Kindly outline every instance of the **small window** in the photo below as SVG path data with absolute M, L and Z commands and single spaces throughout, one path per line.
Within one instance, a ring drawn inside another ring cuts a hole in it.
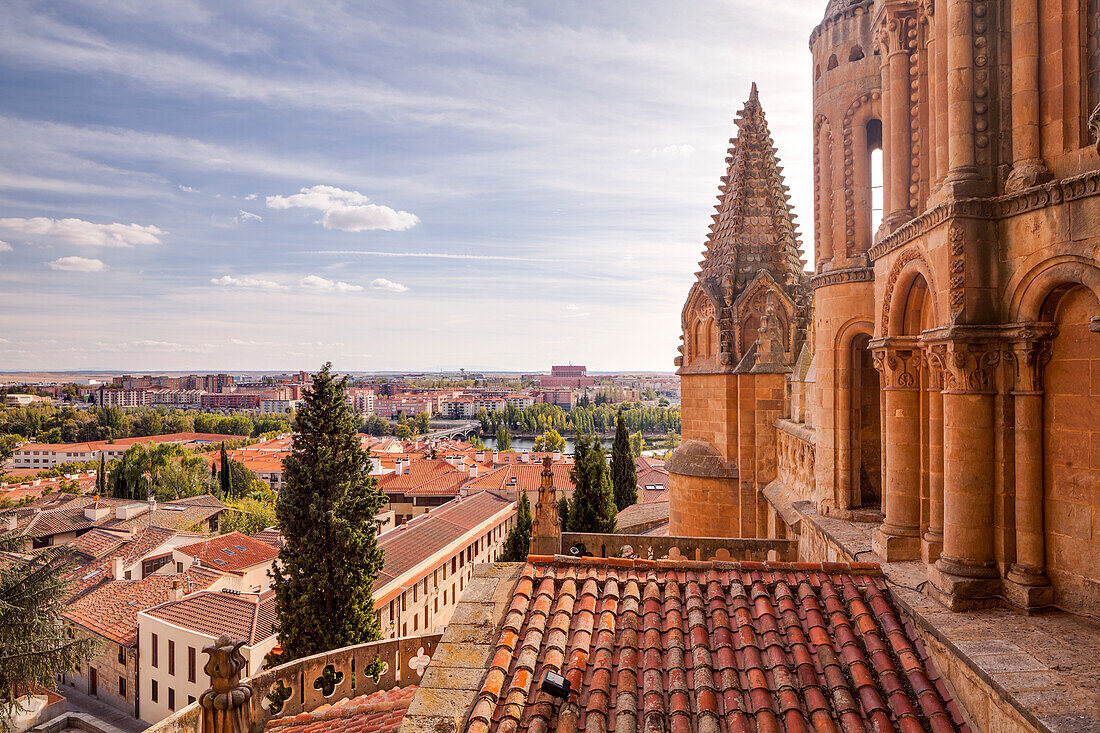
M 159 686 L 157 680 L 151 680 L 151 701 L 155 702 L 159 701 Z
M 158 641 L 159 643 L 158 635 L 154 633 L 151 636 L 151 665 L 154 669 L 158 667 Z M 156 700 L 155 693 L 153 699 Z
M 188 647 L 188 682 L 196 682 L 196 651 L 195 647 Z
M 828 60 L 826 68 L 827 71 L 837 68 L 838 64 L 838 60 L 835 54 L 832 54 Z
M 127 693 L 126 678 L 121 676 L 118 679 L 118 689 L 120 697 L 125 698 Z
M 119 644 L 118 651 L 118 657 L 117 657 L 119 664 L 124 665 L 126 664 L 126 654 L 125 647 Z
M 175 675 L 175 644 L 174 640 L 168 640 L 168 675 Z
M 187 696 L 188 704 L 189 705 L 193 704 L 196 700 L 195 696 L 189 695 Z
M 173 688 L 168 688 L 168 709 L 174 711 L 175 709 L 175 692 Z
M 863 59 L 865 56 L 864 52 L 861 46 L 855 43 L 850 50 L 848 61 L 852 62 L 857 61 Z

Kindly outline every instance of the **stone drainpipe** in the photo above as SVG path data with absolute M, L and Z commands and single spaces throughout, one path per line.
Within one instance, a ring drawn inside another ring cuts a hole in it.
M 202 651 L 210 657 L 203 668 L 210 679 L 210 688 L 200 695 L 199 702 L 202 709 L 201 733 L 249 733 L 251 726 L 251 707 L 250 702 L 253 692 L 250 686 L 241 682 L 241 671 L 246 667 L 246 661 L 239 650 L 246 642 L 221 635 L 213 645 L 204 647 Z

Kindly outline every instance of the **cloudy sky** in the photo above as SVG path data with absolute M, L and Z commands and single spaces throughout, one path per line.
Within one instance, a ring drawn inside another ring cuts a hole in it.
M 569 361 L 600 370 L 671 370 L 679 335 L 679 311 L 696 268 L 735 115 L 755 79 L 790 183 L 804 241 L 811 241 L 809 32 L 820 16 L 824 0 L 736 0 L 499 2 L 268 0 L 114 0 L 66 2 L 7 1 L 0 29 L 0 369 L 314 369 L 326 358 L 346 370 L 539 369 Z

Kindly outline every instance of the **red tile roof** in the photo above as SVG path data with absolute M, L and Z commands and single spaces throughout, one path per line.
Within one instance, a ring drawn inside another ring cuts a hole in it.
M 177 547 L 176 551 L 197 559 L 205 566 L 220 572 L 240 575 L 256 565 L 270 563 L 278 555 L 278 550 L 270 544 L 238 532 L 232 532 L 227 534 L 206 538 L 198 542 Z
M 382 491 L 389 493 L 399 493 L 408 496 L 457 496 L 460 487 L 469 479 L 467 473 L 442 459 L 426 459 L 415 461 L 401 473 L 395 473 L 384 476 L 380 483 Z
M 277 733 L 396 733 L 417 689 L 416 685 L 402 688 L 395 688 L 340 701 L 331 706 L 322 706 L 311 712 L 272 720 L 267 723 L 265 730 Z
M 240 594 L 222 591 L 201 591 L 187 596 L 177 601 L 171 601 L 147 610 L 147 615 L 190 630 L 215 638 L 224 633 L 235 639 L 244 640 L 250 647 L 275 633 L 277 622 L 274 591 L 268 591 L 262 594 Z
M 93 528 L 79 537 L 69 544 L 71 548 L 92 559 L 97 559 L 102 557 L 125 544 L 128 540 L 127 535 L 122 535 L 97 528 Z
M 500 466 L 481 476 L 468 480 L 464 486 L 471 491 L 488 490 L 503 492 L 515 492 L 521 490 L 527 491 L 533 507 L 541 481 L 541 472 L 544 467 L 540 464 L 519 463 Z M 570 474 L 572 463 L 558 462 L 552 464 L 553 484 L 560 497 L 563 491 L 567 497 L 571 497 L 574 487 Z
M 431 558 L 435 554 L 502 511 L 509 510 L 508 516 L 515 511 L 514 503 L 491 492 L 481 492 L 453 500 L 380 535 L 377 543 L 384 553 L 383 560 L 384 564 L 376 586 L 376 590 Z M 378 596 L 375 601 L 382 602 L 384 597 Z
M 113 580 L 103 583 L 79 599 L 69 604 L 63 615 L 66 619 L 123 646 L 136 647 L 138 631 L 137 613 L 167 601 L 173 581 L 180 581 L 188 591 L 204 589 L 213 583 L 220 575 L 206 569 L 192 568 L 181 574 L 169 575 L 152 575 L 137 581 Z
M 695 731 L 894 731 L 917 733 L 969 730 L 911 626 L 896 612 L 878 565 L 866 563 L 679 562 L 559 557 L 532 557 L 519 578 L 495 651 L 467 725 L 466 733 L 566 730 L 666 730 L 676 733 Z M 574 691 L 562 705 L 537 688 L 546 670 L 563 673 Z
M 660 502 L 640 503 L 629 506 L 618 513 L 616 517 L 616 531 L 621 534 L 642 534 L 660 525 L 669 523 L 670 511 L 669 502 Z
M 27 443 L 20 446 L 17 451 L 44 451 L 53 453 L 60 452 L 80 452 L 84 453 L 108 450 L 116 450 L 120 447 L 127 447 L 139 443 L 210 443 L 240 440 L 247 436 L 197 433 L 174 433 L 155 436 L 144 436 L 116 439 L 112 441 L 97 441 L 73 443 Z

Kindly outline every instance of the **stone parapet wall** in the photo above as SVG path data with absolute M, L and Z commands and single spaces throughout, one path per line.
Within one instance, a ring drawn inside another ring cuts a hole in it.
M 563 533 L 561 540 L 561 555 L 579 554 L 582 548 L 593 555 L 601 557 L 638 557 L 646 559 L 692 559 L 700 561 L 719 560 L 793 561 L 797 558 L 798 540 L 772 539 L 699 537 L 688 537 L 585 533 Z
M 815 449 L 813 428 L 788 420 L 782 419 L 775 422 L 777 443 L 778 477 L 787 487 L 794 490 L 799 499 L 812 502 L 815 498 Z

